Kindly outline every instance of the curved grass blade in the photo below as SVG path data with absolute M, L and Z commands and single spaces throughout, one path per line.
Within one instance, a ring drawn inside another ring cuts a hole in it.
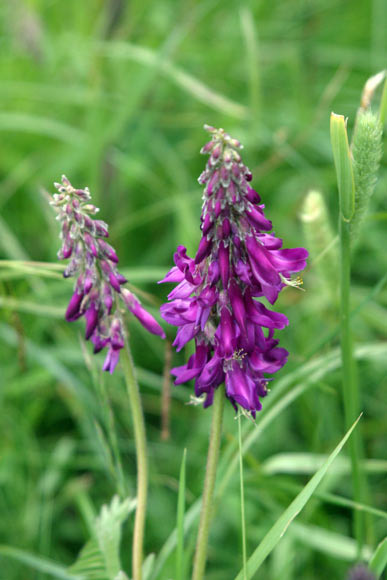
M 379 578 L 382 574 L 387 565 L 387 537 L 380 542 L 371 558 L 369 563 L 369 567 L 375 574 Z
M 292 522 L 304 507 L 316 489 L 327 472 L 330 466 L 340 452 L 352 433 L 360 419 L 361 415 L 359 417 L 321 467 L 310 480 L 285 511 L 277 520 L 249 559 L 247 565 L 247 576 L 249 579 L 254 577 L 258 569 L 280 540 Z M 243 580 L 243 570 L 237 575 L 236 580 Z

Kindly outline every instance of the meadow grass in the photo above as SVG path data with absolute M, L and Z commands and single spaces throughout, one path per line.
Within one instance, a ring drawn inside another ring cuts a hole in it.
M 58 228 L 44 193 L 64 173 L 79 186 L 88 185 L 104 219 L 111 224 L 110 236 L 132 285 L 151 296 L 151 311 L 156 317 L 167 290 L 155 284 L 170 267 L 176 244 L 184 244 L 192 255 L 198 245 L 201 188 L 196 182 L 204 163 L 198 152 L 204 141 L 203 123 L 223 127 L 245 144 L 244 159 L 254 173 L 254 184 L 287 247 L 304 245 L 312 251 L 302 293 L 288 287 L 280 297 L 279 308 L 291 321 L 280 342 L 292 354 L 274 382 L 255 426 L 242 420 L 246 547 L 248 559 L 272 530 L 345 435 L 339 344 L 339 273 L 337 265 L 338 195 L 329 134 L 330 111 L 347 116 L 351 136 L 363 85 L 366 79 L 386 66 L 385 26 L 387 11 L 384 1 L 283 0 L 265 3 L 142 1 L 24 1 L 0 4 L 1 53 L 0 58 L 0 430 L 0 579 L 42 580 L 72 576 L 67 570 L 93 533 L 94 519 L 114 495 L 135 497 L 136 463 L 131 414 L 121 372 L 105 377 L 101 371 L 103 356 L 92 356 L 80 323 L 70 325 L 62 319 L 74 282 L 61 279 L 61 265 L 56 264 Z M 368 561 L 386 534 L 386 390 L 387 376 L 386 199 L 387 171 L 383 160 L 375 193 L 350 260 L 352 269 L 350 316 L 362 416 L 356 429 L 363 440 L 368 487 L 361 501 L 352 494 L 350 467 L 344 448 L 301 513 L 253 577 L 286 580 L 342 579 L 358 555 L 351 525 L 355 511 L 365 514 L 365 533 L 361 556 Z M 162 438 L 162 389 L 166 388 L 165 360 L 168 347 L 129 320 L 130 342 L 141 390 L 148 441 L 149 490 L 145 544 L 150 580 L 164 580 L 187 576 L 192 561 L 211 419 L 210 412 L 188 404 L 193 386 L 171 387 L 169 439 Z M 238 429 L 231 406 L 226 404 L 206 580 L 234 579 L 242 569 Z M 309 189 L 321 191 L 334 240 L 328 251 L 318 238 L 311 246 L 307 237 L 314 234 L 301 218 Z M 122 567 L 129 572 L 133 518 L 128 506 L 121 544 Z M 183 364 L 188 353 L 173 354 L 173 365 Z M 372 561 L 383 561 L 383 546 Z

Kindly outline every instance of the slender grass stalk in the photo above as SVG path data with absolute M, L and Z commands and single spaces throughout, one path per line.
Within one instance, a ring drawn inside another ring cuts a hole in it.
M 125 346 L 122 352 L 121 359 L 131 407 L 135 440 L 137 467 L 137 503 L 133 535 L 132 552 L 132 570 L 133 580 L 141 580 L 142 576 L 143 548 L 147 495 L 148 478 L 147 455 L 147 451 L 144 419 L 138 385 L 135 373 L 133 362 L 128 344 L 125 341 Z
M 353 355 L 350 312 L 351 266 L 351 221 L 354 215 L 355 203 L 355 186 L 352 163 L 349 147 L 345 121 L 343 116 L 332 113 L 331 120 L 331 141 L 336 170 L 339 194 L 339 203 L 340 207 L 339 216 L 340 272 L 340 323 L 343 395 L 346 428 L 349 429 L 359 414 L 359 397 L 357 381 L 355 375 L 355 364 Z M 361 503 L 364 495 L 363 488 L 363 480 L 361 472 L 360 463 L 362 456 L 362 445 L 360 433 L 357 429 L 349 443 L 352 472 L 352 480 L 354 501 Z M 353 517 L 354 529 L 354 535 L 357 541 L 357 555 L 359 560 L 361 554 L 365 533 L 365 524 L 364 515 L 356 510 Z
M 213 507 L 213 495 L 215 484 L 218 459 L 222 429 L 224 401 L 225 399 L 224 390 L 224 386 L 219 386 L 215 392 L 213 406 L 213 411 L 208 453 L 204 486 L 202 498 L 202 503 L 196 547 L 192 580 L 203 580 L 206 562 L 208 539 Z
M 238 420 L 238 432 L 239 454 L 240 481 L 241 508 L 241 516 L 242 538 L 243 569 L 243 579 L 247 580 L 247 560 L 246 537 L 245 510 L 244 495 L 244 487 L 243 464 L 243 457 L 241 423 L 241 416 L 239 413 Z
M 357 381 L 355 375 L 350 318 L 350 296 L 351 274 L 351 232 L 350 223 L 340 217 L 339 233 L 340 241 L 340 316 L 341 338 L 342 368 L 343 393 L 346 428 L 349 428 L 359 414 L 359 398 Z M 349 442 L 349 447 L 352 469 L 353 493 L 355 502 L 361 502 L 363 497 L 363 488 L 360 464 L 362 456 L 360 430 L 355 430 Z M 357 540 L 357 552 L 359 558 L 364 541 L 364 514 L 356 509 L 353 514 L 354 520 L 354 535 Z

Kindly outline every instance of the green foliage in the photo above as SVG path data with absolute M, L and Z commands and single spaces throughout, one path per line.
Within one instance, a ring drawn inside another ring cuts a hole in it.
M 116 494 L 134 497 L 136 477 L 132 423 L 121 373 L 101 378 L 102 355 L 93 356 L 89 344 L 84 344 L 82 323 L 67 324 L 62 318 L 73 284 L 60 278 L 63 265 L 56 262 L 58 228 L 43 193 L 61 173 L 91 188 L 118 253 L 123 273 L 142 291 L 152 295 L 155 313 L 171 286 L 155 284 L 170 267 L 176 244 L 185 244 L 192 253 L 198 245 L 201 190 L 196 180 L 202 169 L 203 123 L 221 126 L 245 143 L 245 158 L 277 235 L 285 239 L 285 247 L 308 245 L 299 218 L 307 191 L 321 190 L 335 237 L 337 194 L 330 150 L 328 121 L 331 109 L 346 114 L 351 132 L 364 80 L 385 67 L 385 7 L 383 2 L 300 0 L 234 3 L 209 0 L 202 2 L 93 0 L 57 2 L 24 0 L 0 3 L 0 133 L 1 137 L 0 174 L 0 537 L 7 550 L 0 550 L 0 579 L 45 580 L 69 576 L 68 567 L 94 532 L 95 511 Z M 344 433 L 339 389 L 338 320 L 328 289 L 320 291 L 323 266 L 331 253 L 310 264 L 304 276 L 305 293 L 285 288 L 277 307 L 291 320 L 280 342 L 290 353 L 289 362 L 272 384 L 256 425 L 243 424 L 243 439 L 247 552 L 249 556 Z M 145 555 L 154 554 L 144 563 L 152 580 L 167 580 L 175 576 L 177 535 L 175 523 L 182 450 L 187 447 L 184 563 L 190 565 L 194 532 L 198 517 L 210 418 L 208 411 L 187 405 L 193 386 L 171 387 L 170 410 L 171 439 L 160 441 L 161 392 L 166 361 L 164 345 L 129 319 L 130 339 L 143 399 L 149 445 L 150 480 Z M 369 498 L 360 505 L 370 508 L 366 542 L 373 551 L 386 534 L 384 465 L 371 462 L 385 460 L 386 312 L 387 305 L 385 236 L 387 171 L 382 159 L 371 210 L 363 224 L 368 234 L 361 237 L 352 271 L 353 324 L 363 416 L 361 428 L 367 454 L 365 464 L 370 484 Z M 234 578 L 241 566 L 237 427 L 231 407 L 226 409 L 214 519 L 209 548 L 208 580 Z M 349 565 L 325 542 L 324 554 L 291 527 L 260 569 L 260 575 L 271 580 L 316 580 L 316 569 L 322 579 L 343 580 Z M 351 540 L 349 521 L 354 509 L 348 463 L 342 454 L 296 521 L 318 535 L 316 529 Z M 130 575 L 131 522 L 122 529 L 121 568 Z M 180 365 L 189 353 L 174 354 L 170 365 Z M 338 272 L 333 265 L 332 289 L 338 288 Z M 280 563 L 283 558 L 292 560 L 282 573 Z M 377 111 L 382 87 L 372 103 Z
M 120 555 L 121 531 L 122 525 L 130 513 L 135 507 L 135 500 L 126 499 L 122 503 L 117 495 L 112 500 L 110 505 L 104 505 L 101 510 L 100 515 L 95 519 L 94 526 L 94 537 L 90 539 L 81 551 L 77 560 L 69 569 L 70 573 L 92 580 L 118 580 L 121 569 Z
M 359 418 L 339 443 L 323 464 L 293 501 L 282 515 L 277 520 L 273 526 L 265 536 L 247 562 L 247 576 L 249 579 L 253 578 L 260 566 L 277 544 L 285 533 L 292 522 L 298 515 L 305 506 L 322 480 L 331 465 L 343 447 L 355 428 L 360 418 Z M 237 575 L 236 580 L 243 580 L 244 575 L 243 570 Z

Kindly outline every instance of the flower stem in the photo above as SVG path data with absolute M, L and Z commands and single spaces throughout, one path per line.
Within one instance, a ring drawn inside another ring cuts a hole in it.
M 142 574 L 143 548 L 147 494 L 148 478 L 147 453 L 144 418 L 141 403 L 140 395 L 133 362 L 127 341 L 121 355 L 122 364 L 131 407 L 136 450 L 137 470 L 137 503 L 133 535 L 132 552 L 132 570 L 133 580 L 141 580 Z
M 224 400 L 225 398 L 223 386 L 219 386 L 216 390 L 214 396 L 212 421 L 207 460 L 206 472 L 202 500 L 200 519 L 196 547 L 192 580 L 203 580 L 206 562 L 208 539 L 213 507 L 213 495 L 215 484 L 222 428 Z
M 340 216 L 340 286 L 341 290 L 340 311 L 341 339 L 342 373 L 345 420 L 347 429 L 353 424 L 359 414 L 359 396 L 353 357 L 350 317 L 350 293 L 351 271 L 351 252 L 350 223 Z M 363 478 L 360 465 L 362 454 L 362 444 L 359 429 L 356 429 L 350 439 L 349 444 L 352 472 L 354 502 L 361 502 L 363 498 Z M 354 516 L 354 532 L 357 542 L 357 554 L 359 559 L 364 539 L 364 514 L 355 509 Z
M 244 580 L 247 580 L 247 560 L 246 537 L 245 510 L 244 495 L 244 487 L 243 464 L 243 452 L 242 445 L 241 422 L 241 416 L 239 413 L 238 420 L 238 431 L 239 453 L 240 480 L 241 509 L 241 516 L 242 538 L 243 567 L 243 576 Z

